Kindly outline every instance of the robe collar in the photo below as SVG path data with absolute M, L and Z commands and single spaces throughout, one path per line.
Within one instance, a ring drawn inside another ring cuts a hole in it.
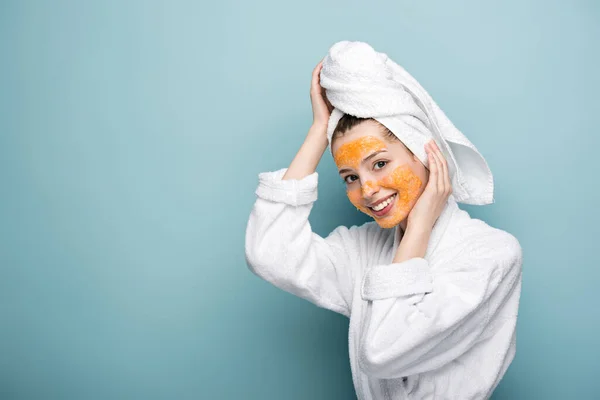
M 446 230 L 454 212 L 458 209 L 457 203 L 452 193 L 449 197 L 445 206 L 435 223 L 430 236 L 426 252 L 424 258 L 428 260 L 436 249 Z M 392 256 L 394 258 L 399 245 L 399 241 L 403 234 L 399 226 L 393 228 L 394 230 L 394 242 Z

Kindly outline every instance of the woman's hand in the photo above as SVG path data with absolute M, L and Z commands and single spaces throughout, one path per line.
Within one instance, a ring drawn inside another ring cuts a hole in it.
M 421 231 L 425 230 L 430 232 L 445 206 L 452 191 L 451 179 L 450 179 L 446 160 L 440 150 L 435 141 L 432 140 L 424 145 L 428 156 L 429 168 L 429 175 L 428 182 L 426 187 L 410 212 L 407 221 L 407 229 Z
M 325 91 L 320 84 L 320 72 L 322 68 L 323 60 L 321 60 L 314 69 L 312 73 L 312 78 L 310 92 L 313 114 L 313 126 L 326 129 L 333 107 L 327 99 L 325 95 Z
M 329 118 L 333 108 L 325 96 L 325 91 L 320 84 L 320 73 L 323 61 L 322 59 L 312 72 L 312 77 L 310 93 L 313 111 L 313 123 L 309 131 L 305 140 L 282 179 L 301 179 L 315 172 L 318 164 L 328 146 L 328 140 L 326 135 Z

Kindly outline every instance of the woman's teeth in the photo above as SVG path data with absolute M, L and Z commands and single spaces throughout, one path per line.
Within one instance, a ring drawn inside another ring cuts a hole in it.
M 379 211 L 386 207 L 387 205 L 391 203 L 396 195 L 395 193 L 394 195 L 393 195 L 385 201 L 374 207 L 371 208 L 375 211 Z

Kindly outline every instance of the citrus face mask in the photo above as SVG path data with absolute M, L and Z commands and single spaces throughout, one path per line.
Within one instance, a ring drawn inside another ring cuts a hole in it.
M 419 196 L 422 183 L 421 179 L 413 172 L 407 163 L 398 166 L 386 173 L 381 172 L 377 180 L 370 180 L 361 184 L 360 178 L 347 186 L 347 195 L 352 204 L 362 212 L 373 217 L 381 228 L 391 228 L 397 225 L 406 218 Z M 350 167 L 357 171 L 362 160 L 371 153 L 386 148 L 384 141 L 374 136 L 364 136 L 353 141 L 344 144 L 335 153 L 334 160 L 339 169 L 343 166 Z M 377 216 L 375 211 L 365 205 L 364 193 L 383 188 L 396 192 L 391 202 L 391 208 L 382 216 Z

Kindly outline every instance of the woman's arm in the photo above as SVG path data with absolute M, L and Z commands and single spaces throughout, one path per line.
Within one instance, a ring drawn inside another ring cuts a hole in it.
M 289 168 L 259 174 L 259 184 L 256 190 L 257 198 L 251 211 L 246 230 L 245 251 L 247 264 L 253 273 L 277 287 L 322 307 L 350 317 L 352 278 L 350 259 L 345 249 L 354 239 L 353 231 L 341 225 L 325 239 L 312 231 L 308 218 L 317 196 L 318 174 L 315 169 L 327 145 L 327 140 L 321 127 L 313 125 Z
M 317 198 L 318 174 L 315 172 L 301 179 L 281 179 L 288 170 L 282 169 L 277 171 L 259 174 L 259 185 L 256 191 L 257 197 L 247 225 L 245 243 L 246 261 L 252 272 L 279 288 L 311 302 L 320 307 L 334 311 L 349 317 L 352 303 L 353 273 L 353 264 L 359 257 L 357 244 L 360 227 L 338 227 L 325 238 L 320 236 L 312 231 L 308 218 L 314 202 Z
M 375 266 L 368 271 L 361 283 L 361 297 L 368 302 L 363 335 L 360 342 L 359 359 L 362 368 L 368 375 L 390 379 L 421 373 L 439 368 L 461 356 L 479 342 L 500 309 L 514 293 L 521 279 L 522 251 L 518 241 L 512 235 L 494 228 L 490 233 L 465 239 L 464 247 L 447 249 L 433 269 L 425 258 L 416 257 L 397 263 Z M 516 318 L 518 302 L 511 302 L 510 316 Z
M 444 260 L 433 270 L 424 257 L 432 229 L 451 192 L 451 185 L 445 160 L 436 144 L 426 147 L 430 163 L 430 175 L 426 188 L 409 214 L 407 228 L 391 264 L 376 266 L 368 270 L 363 278 L 361 290 L 362 298 L 368 301 L 364 330 L 360 344 L 359 361 L 367 374 L 383 378 L 393 378 L 412 375 L 436 369 L 456 359 L 475 345 L 507 298 L 513 294 L 519 283 L 522 257 L 520 245 L 514 237 L 504 231 L 482 227 L 477 237 L 462 237 L 462 248 L 447 249 L 439 256 Z M 515 308 L 508 313 L 517 317 Z M 517 307 L 517 303 L 513 302 L 511 307 Z
M 327 99 L 324 90 L 321 86 L 319 80 L 323 60 L 321 60 L 313 70 L 311 79 L 310 94 L 313 116 L 313 123 L 303 144 L 293 160 L 283 178 L 284 179 L 301 179 L 315 172 L 318 164 L 328 146 L 327 131 L 328 121 L 333 108 Z
M 312 125 L 304 141 L 282 179 L 301 179 L 315 172 L 318 165 L 328 145 L 326 134 L 326 126 L 318 125 Z
M 327 101 L 319 82 L 319 75 L 322 65 L 322 60 L 313 70 L 310 94 L 313 108 L 313 123 L 302 145 L 288 168 L 260 174 L 256 193 L 258 197 L 251 212 L 246 231 L 245 251 L 247 264 L 254 273 L 279 288 L 327 309 L 350 316 L 353 283 L 352 264 L 358 257 L 357 235 L 360 228 L 339 226 L 325 238 L 312 232 L 308 218 L 314 202 L 317 198 L 318 175 L 315 170 L 328 145 L 326 134 L 328 120 L 332 107 Z

